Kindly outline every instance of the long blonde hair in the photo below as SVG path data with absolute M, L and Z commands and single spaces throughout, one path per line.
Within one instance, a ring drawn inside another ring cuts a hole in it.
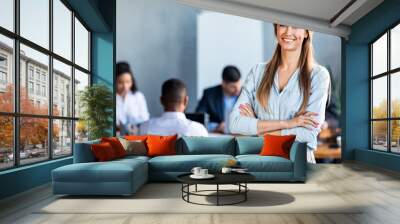
M 312 42 L 312 31 L 306 30 L 308 35 L 303 40 L 301 52 L 299 60 L 300 75 L 299 80 L 300 91 L 301 91 L 303 95 L 303 100 L 299 112 L 304 112 L 307 106 L 311 92 L 311 73 L 313 68 L 314 60 Z M 278 68 L 282 61 L 281 56 L 281 48 L 279 44 L 277 44 L 274 54 L 272 58 L 266 66 L 262 79 L 256 94 L 257 99 L 261 105 L 264 109 L 268 109 L 268 102 L 270 94 L 271 89 L 273 84 L 276 72 Z M 277 24 L 274 24 L 275 36 L 277 35 Z

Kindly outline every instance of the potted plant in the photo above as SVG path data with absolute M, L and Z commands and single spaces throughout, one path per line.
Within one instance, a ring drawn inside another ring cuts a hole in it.
M 85 88 L 80 94 L 80 98 L 79 105 L 81 109 L 81 119 L 84 121 L 79 124 L 84 124 L 87 129 L 87 135 L 89 140 L 97 139 L 103 137 L 111 135 L 110 128 L 112 127 L 113 105 L 113 97 L 112 93 L 108 87 L 102 84 L 96 84 Z

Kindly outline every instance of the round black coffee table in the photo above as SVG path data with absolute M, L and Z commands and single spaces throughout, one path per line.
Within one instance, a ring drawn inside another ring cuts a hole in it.
M 246 173 L 233 173 L 225 174 L 219 173 L 213 174 L 215 177 L 211 179 L 194 179 L 190 177 L 191 173 L 186 174 L 178 175 L 177 180 L 182 183 L 182 199 L 189 203 L 203 205 L 215 205 L 219 206 L 226 205 L 232 205 L 244 202 L 247 200 L 247 193 L 249 190 L 246 184 L 255 180 L 255 178 L 253 175 Z M 190 200 L 190 196 L 216 197 L 216 204 L 205 204 L 194 202 Z M 221 197 L 231 197 L 233 196 L 240 196 L 240 199 L 236 201 L 228 203 L 221 203 Z M 217 189 L 213 190 L 198 190 L 197 185 L 215 185 Z M 230 190 L 220 189 L 220 185 L 234 185 L 238 186 L 237 190 Z M 190 190 L 190 186 L 195 186 L 195 190 L 193 191 Z M 210 192 L 214 192 L 216 194 L 205 194 Z

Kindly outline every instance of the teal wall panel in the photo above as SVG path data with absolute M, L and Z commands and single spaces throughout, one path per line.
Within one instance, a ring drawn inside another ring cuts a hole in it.
M 101 0 L 97 0 L 97 5 L 106 22 L 110 28 L 108 32 L 93 32 L 91 37 L 92 51 L 91 53 L 92 57 L 92 63 L 91 67 L 92 73 L 92 83 L 96 83 L 103 84 L 107 86 L 112 90 L 114 97 L 114 111 L 112 119 L 113 120 L 112 125 L 109 130 L 112 135 L 115 135 L 115 84 L 116 44 L 116 1 Z
M 95 84 L 103 84 L 110 88 L 110 89 L 115 97 L 114 73 L 115 67 L 114 45 L 115 47 L 113 33 L 93 33 L 91 38 L 92 42 L 92 82 Z M 114 135 L 115 131 L 115 114 L 112 119 L 113 120 L 112 125 L 109 130 L 110 134 Z M 113 109 L 115 113 L 115 105 Z
M 400 155 L 385 152 L 375 151 L 363 149 L 356 149 L 355 152 L 355 160 L 357 161 L 366 163 L 370 165 L 384 168 L 399 172 L 400 172 Z
M 66 0 L 67 3 L 75 10 L 85 23 L 92 31 L 97 32 L 111 32 L 111 28 L 109 24 L 106 22 L 107 18 L 103 15 L 100 9 L 99 5 L 102 0 Z M 114 0 L 110 0 L 111 3 L 115 2 Z
M 92 78 L 93 83 L 100 83 L 105 85 L 109 87 L 113 90 L 114 82 L 114 59 L 113 50 L 114 52 L 113 43 L 113 33 L 93 33 L 91 38 L 92 42 L 92 70 L 93 80 Z
M 344 159 L 354 159 L 354 148 L 367 148 L 369 145 L 369 96 L 369 70 L 368 45 L 352 44 L 346 44 L 345 51 L 345 62 L 346 66 L 345 71 L 345 78 L 346 82 L 344 86 L 346 95 L 346 99 L 344 100 L 345 108 L 342 115 L 346 120 L 344 127 L 344 131 L 345 147 L 343 151 Z
M 345 50 L 343 56 L 344 63 L 343 76 L 344 81 L 342 98 L 344 122 L 343 137 L 343 160 L 353 160 L 353 159 L 392 170 L 399 170 L 400 164 L 400 157 L 392 154 L 375 152 L 369 149 L 370 136 L 369 109 L 370 102 L 369 85 L 370 85 L 369 78 L 370 73 L 369 68 L 369 44 L 381 34 L 393 25 L 400 22 L 400 0 L 386 0 L 356 23 L 351 28 L 351 34 L 348 41 L 343 40 L 343 47 Z
M 47 183 L 51 180 L 51 171 L 56 168 L 62 166 L 67 165 L 72 163 L 72 157 L 64 158 L 64 159 L 49 161 L 43 163 L 31 165 L 10 170 L 0 172 L 0 187 L 1 185 L 0 194 L 0 199 L 11 196 L 13 195 Z

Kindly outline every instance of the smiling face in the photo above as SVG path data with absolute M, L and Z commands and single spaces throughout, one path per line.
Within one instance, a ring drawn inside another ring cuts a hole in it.
M 276 35 L 278 43 L 280 46 L 282 50 L 293 51 L 301 49 L 302 45 L 304 39 L 308 37 L 308 31 L 304 29 L 288 26 L 277 24 L 276 25 Z

